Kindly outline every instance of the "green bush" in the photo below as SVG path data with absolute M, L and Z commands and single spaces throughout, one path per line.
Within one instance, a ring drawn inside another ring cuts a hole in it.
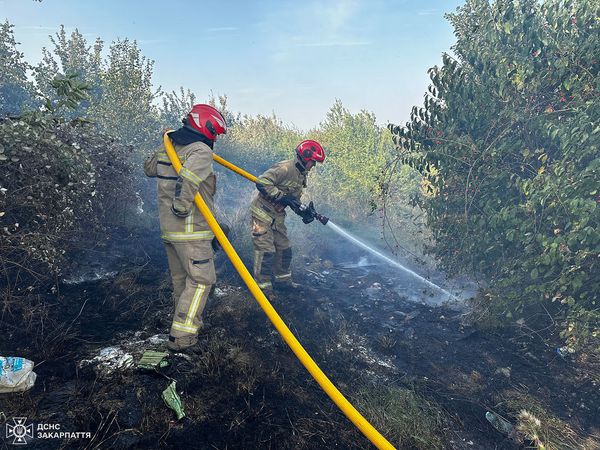
M 598 305 L 600 293 L 599 171 L 600 103 L 599 99 L 600 5 L 595 1 L 496 1 L 470 0 L 448 17 L 454 27 L 457 41 L 453 49 L 454 56 L 444 55 L 443 66 L 430 69 L 431 84 L 423 108 L 413 108 L 410 122 L 404 127 L 390 127 L 400 153 L 399 159 L 421 170 L 428 194 L 419 198 L 437 243 L 433 250 L 449 268 L 482 273 L 492 281 L 491 287 L 499 306 L 508 317 L 521 316 L 528 308 L 541 306 L 569 314 L 563 325 L 563 335 L 572 346 L 599 341 L 600 315 Z
M 134 210 L 136 205 L 131 205 L 131 194 L 128 190 L 127 176 L 132 171 L 127 159 L 127 150 L 97 132 L 93 126 L 79 122 L 66 122 L 46 115 L 29 115 L 16 119 L 0 121 L 0 231 L 2 237 L 0 247 L 0 261 L 7 277 L 20 271 L 43 283 L 60 273 L 65 254 L 75 245 L 94 238 L 94 233 L 110 224 L 118 223 L 125 209 Z M 14 285 L 20 284 L 15 278 Z

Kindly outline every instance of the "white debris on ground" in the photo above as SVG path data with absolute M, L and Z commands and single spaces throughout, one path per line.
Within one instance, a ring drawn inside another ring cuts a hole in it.
M 380 295 L 382 287 L 380 283 L 376 282 L 375 281 L 372 285 L 365 289 L 367 296 L 372 298 L 377 297 Z
M 495 372 L 495 374 L 501 374 L 508 378 L 510 378 L 511 374 L 511 368 L 510 366 L 508 367 L 498 368 Z
M 228 285 L 223 285 L 225 286 L 217 286 L 215 287 L 214 296 L 216 298 L 222 298 L 227 296 L 234 292 L 241 290 L 242 288 L 240 287 Z
M 102 378 L 106 378 L 113 374 L 114 372 L 126 369 L 133 365 L 134 357 L 119 347 L 107 347 L 100 350 L 98 355 L 89 360 L 83 360 L 79 363 L 79 367 L 82 368 L 92 364 L 97 375 Z
M 153 345 L 165 345 L 168 341 L 168 335 L 166 334 L 159 334 L 152 336 L 145 341 Z
M 63 279 L 62 282 L 66 285 L 75 285 L 90 282 L 98 281 L 113 278 L 119 273 L 115 271 L 97 270 L 97 271 L 88 272 L 83 274 Z
M 368 348 L 366 340 L 364 336 L 356 335 L 351 335 L 347 333 L 344 333 L 339 336 L 340 341 L 337 345 L 338 348 L 345 348 L 351 351 L 356 356 L 372 367 L 376 365 L 390 369 L 395 369 L 395 366 L 392 360 L 386 356 L 378 355 L 370 348 Z
M 137 214 L 140 215 L 144 213 L 144 202 L 142 198 L 142 197 L 138 191 L 136 191 L 135 194 L 137 202 Z
M 145 350 L 154 349 L 158 347 L 166 348 L 168 337 L 166 334 L 157 334 L 141 340 L 142 331 L 138 331 L 131 337 L 123 339 L 123 341 L 116 345 L 100 349 L 96 349 L 96 356 L 80 361 L 77 367 L 82 368 L 92 366 L 95 373 L 101 378 L 109 378 L 115 373 L 125 371 L 134 365 L 134 361 L 142 355 Z
M 34 364 L 33 362 L 27 359 L 19 357 L 6 357 L 0 356 L 0 394 L 5 393 L 23 392 L 29 390 L 34 386 L 37 376 L 35 372 L 33 372 Z

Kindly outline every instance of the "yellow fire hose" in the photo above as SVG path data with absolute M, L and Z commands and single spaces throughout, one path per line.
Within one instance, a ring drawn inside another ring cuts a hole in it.
M 257 181 L 257 177 L 236 166 L 228 161 L 217 155 L 213 153 L 213 159 L 220 164 L 246 178 L 254 183 L 258 182 Z
M 300 361 L 330 398 L 366 437 L 379 449 L 395 449 L 392 445 L 361 415 L 325 375 L 295 337 L 272 306 L 239 257 L 199 193 L 197 193 L 194 200 L 196 205 L 206 220 L 210 228 L 215 235 L 219 243 L 254 297 L 282 337 Z M 182 166 L 167 132 L 162 136 L 166 152 L 174 168 L 178 174 Z M 250 174 L 223 160 L 232 167 L 226 166 L 239 173 L 243 172 L 252 177 Z

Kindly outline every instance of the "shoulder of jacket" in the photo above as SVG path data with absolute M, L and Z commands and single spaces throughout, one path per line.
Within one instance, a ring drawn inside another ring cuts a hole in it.
M 285 168 L 288 170 L 291 168 L 293 168 L 295 163 L 293 159 L 288 160 L 280 161 L 281 162 L 277 163 L 277 166 Z
M 275 163 L 267 170 L 278 170 L 285 167 L 285 165 L 286 161 L 280 161 Z
M 206 144 L 200 141 L 196 141 L 184 147 L 186 151 L 192 152 L 193 151 L 207 151 L 211 153 L 214 151 Z
M 209 146 L 202 142 L 198 141 L 185 145 L 181 145 L 175 144 L 174 147 L 178 154 L 183 154 L 188 155 L 193 152 L 200 152 L 207 151 L 212 154 L 212 150 Z

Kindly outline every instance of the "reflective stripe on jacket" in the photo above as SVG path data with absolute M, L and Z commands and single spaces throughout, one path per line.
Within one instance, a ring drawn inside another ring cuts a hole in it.
M 159 150 L 144 163 L 145 175 L 158 177 L 157 188 L 161 236 L 164 240 L 172 242 L 181 242 L 199 240 L 211 240 L 214 236 L 203 216 L 198 210 L 194 202 L 195 195 L 198 191 L 211 211 L 215 211 L 213 198 L 216 191 L 216 177 L 213 172 L 212 157 L 212 149 L 202 142 L 195 142 L 185 146 L 173 144 L 183 166 L 178 176 L 174 170 L 164 149 Z M 174 214 L 173 209 L 177 211 L 178 215 Z

